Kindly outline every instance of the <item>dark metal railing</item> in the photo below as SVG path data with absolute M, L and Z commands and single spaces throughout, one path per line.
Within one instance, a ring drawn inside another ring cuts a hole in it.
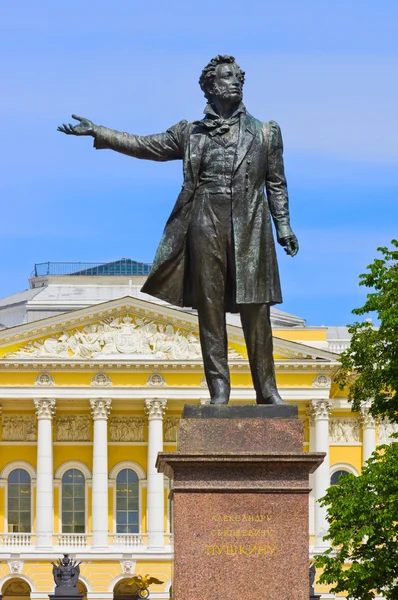
M 51 275 L 56 276 L 141 276 L 145 276 L 149 274 L 153 264 L 139 262 L 129 259 L 121 259 L 113 262 L 103 263 L 69 262 L 55 262 L 35 263 L 31 277 L 38 277 Z

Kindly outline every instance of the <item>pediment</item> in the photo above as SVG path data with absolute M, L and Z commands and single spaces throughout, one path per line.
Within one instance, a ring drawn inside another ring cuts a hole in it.
M 131 297 L 125 297 L 8 329 L 0 332 L 0 360 L 18 360 L 39 362 L 51 360 L 106 361 L 130 362 L 137 361 L 178 361 L 201 362 L 201 355 L 197 316 L 190 311 L 185 312 L 166 305 L 161 305 Z M 306 345 L 274 337 L 274 350 L 278 360 L 288 360 L 332 362 L 337 358 L 331 353 L 313 348 Z M 240 327 L 228 325 L 229 361 L 247 362 L 247 356 L 243 333 Z

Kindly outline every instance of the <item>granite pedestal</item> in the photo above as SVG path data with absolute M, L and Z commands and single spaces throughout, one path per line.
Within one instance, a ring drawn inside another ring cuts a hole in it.
M 79 594 L 76 586 L 60 586 L 56 585 L 55 589 L 53 594 L 49 594 L 49 600 L 83 600 L 84 596 L 83 594 Z
M 158 453 L 157 469 L 173 480 L 171 495 L 174 501 L 174 563 L 173 586 L 175 600 L 246 600 L 250 598 L 265 600 L 309 600 L 309 544 L 308 511 L 309 476 L 322 462 L 324 453 L 303 453 L 304 425 L 297 417 L 297 407 L 257 405 L 243 406 L 192 406 L 186 405 L 179 427 L 177 452 Z

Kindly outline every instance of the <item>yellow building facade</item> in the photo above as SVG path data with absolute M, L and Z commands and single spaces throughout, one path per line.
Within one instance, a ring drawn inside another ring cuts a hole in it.
M 34 277 L 29 291 L 0 304 L 0 394 L 1 416 L 0 465 L 0 584 L 3 597 L 45 599 L 54 590 L 51 562 L 67 552 L 81 562 L 79 589 L 90 599 L 120 599 L 132 593 L 126 583 L 133 574 L 151 574 L 165 583 L 151 586 L 152 598 L 169 598 L 171 585 L 173 553 L 172 508 L 168 496 L 170 482 L 156 471 L 155 462 L 158 451 L 175 451 L 178 423 L 184 404 L 209 402 L 200 353 L 197 317 L 192 311 L 178 309 L 139 294 L 142 277 L 97 278 Z M 331 381 L 339 355 L 329 350 L 326 327 L 307 327 L 301 319 L 275 311 L 273 316 L 274 354 L 279 391 L 285 400 L 297 405 L 306 430 L 304 450 L 326 451 L 327 459 L 311 478 L 309 554 L 322 549 L 327 524 L 325 512 L 316 501 L 343 471 L 360 473 L 362 463 L 376 447 L 376 425 L 367 413 L 352 414 L 346 398 Z M 255 403 L 255 399 L 242 331 L 235 315 L 228 318 L 229 352 L 232 386 L 231 403 Z M 318 588 L 324 598 L 333 598 L 326 589 Z M 387 427 L 378 433 L 385 438 L 390 432 Z M 40 298 L 43 293 L 52 297 Z

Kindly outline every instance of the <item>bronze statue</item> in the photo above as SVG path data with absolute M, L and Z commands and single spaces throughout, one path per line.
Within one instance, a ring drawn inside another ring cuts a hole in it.
M 316 567 L 314 563 L 313 562 L 310 566 L 309 571 L 309 588 L 310 586 L 309 600 L 320 600 L 321 595 L 315 593 L 314 585 L 316 574 Z
M 149 592 L 148 588 L 150 584 L 155 584 L 159 585 L 165 582 L 158 579 L 148 574 L 144 576 L 138 575 L 133 576 L 126 584 L 133 587 L 134 593 L 137 593 L 138 598 L 142 598 L 146 599 L 149 598 Z
M 279 126 L 273 121 L 262 123 L 250 115 L 242 102 L 244 74 L 232 56 L 217 56 L 203 69 L 199 82 L 208 102 L 203 120 L 191 122 L 181 121 L 163 133 L 145 136 L 123 133 L 96 125 L 84 118 L 71 115 L 81 124 L 60 126 L 58 130 L 67 134 L 93 136 L 95 149 L 110 149 L 138 158 L 158 161 L 183 160 L 184 180 L 180 194 L 168 220 L 154 260 L 153 269 L 141 290 L 175 305 L 197 308 L 204 367 L 212 404 L 227 404 L 230 396 L 230 378 L 227 359 L 227 338 L 225 312 L 240 312 L 257 401 L 261 404 L 285 404 L 277 392 L 274 370 L 270 306 L 282 302 L 278 269 L 271 222 L 271 216 L 276 229 L 277 239 L 288 255 L 294 256 L 298 250 L 298 242 L 290 226 L 287 187 L 284 171 L 282 138 Z
M 77 588 L 77 583 L 79 579 L 80 571 L 80 563 L 78 563 L 72 559 L 70 559 L 68 554 L 64 554 L 62 559 L 58 559 L 57 563 L 52 562 L 53 568 L 53 575 L 56 586 L 54 592 L 54 596 L 79 596 Z

